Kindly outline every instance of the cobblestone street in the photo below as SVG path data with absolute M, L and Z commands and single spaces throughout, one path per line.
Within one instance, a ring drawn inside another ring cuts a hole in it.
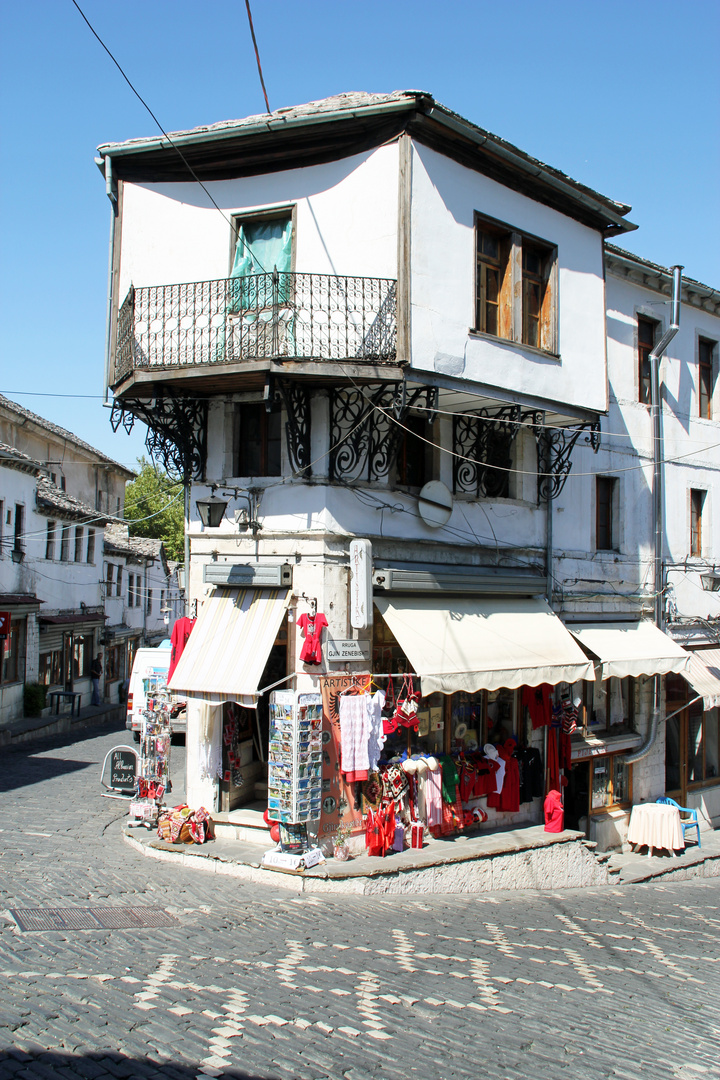
M 98 727 L 72 742 L 57 738 L 5 754 L 0 769 L 5 808 L 0 839 L 1 955 L 0 1078 L 223 1077 L 260 1077 L 286 1080 L 426 1078 L 658 1078 L 697 1079 L 720 1077 L 720 879 L 545 893 L 511 893 L 384 900 L 346 896 L 339 900 L 295 897 L 273 887 L 253 885 L 148 860 L 123 843 L 119 832 L 125 804 L 100 797 L 99 768 L 108 749 L 126 738 Z M 174 926 L 134 929 L 20 932 L 9 908 L 161 907 L 176 918 Z

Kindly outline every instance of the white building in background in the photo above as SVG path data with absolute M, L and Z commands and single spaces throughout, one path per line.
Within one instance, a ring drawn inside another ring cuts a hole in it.
M 416 92 L 350 95 L 176 134 L 172 138 L 216 202 L 188 176 L 187 166 L 165 140 L 144 138 L 99 149 L 113 204 L 112 336 L 107 377 L 116 401 L 115 421 L 137 415 L 151 426 L 152 453 L 189 482 L 190 599 L 200 618 L 174 684 L 188 696 L 188 799 L 223 811 L 250 798 L 267 756 L 267 687 L 281 679 L 297 691 L 317 689 L 320 672 L 373 670 L 379 679 L 412 667 L 420 676 L 425 696 L 418 747 L 435 754 L 469 751 L 509 734 L 547 760 L 545 729 L 533 729 L 523 689 L 545 683 L 582 701 L 566 800 L 568 823 L 611 845 L 621 840 L 633 797 L 654 798 L 665 791 L 653 718 L 652 678 L 687 671 L 688 659 L 669 636 L 651 624 L 653 592 L 641 567 L 652 552 L 646 470 L 637 467 L 648 425 L 646 406 L 621 407 L 637 368 L 629 286 L 615 277 L 606 240 L 631 229 L 629 207 L 602 196 Z M 326 716 L 327 755 L 320 831 L 331 832 L 340 818 L 357 821 L 356 793 L 338 771 L 333 727 Z M 220 782 L 207 767 L 240 715 L 255 757 L 238 778 L 224 760 Z M 328 621 L 322 665 L 303 664 L 298 619 L 317 609 Z M 350 561 L 350 543 L 358 537 L 372 542 L 373 603 L 362 610 Z M 514 811 L 489 810 L 490 824 L 512 826 L 542 820 L 542 799 L 535 795 Z M 631 492 L 638 516 L 618 512 Z M 610 642 L 597 646 L 598 628 Z
M 10 631 L 4 642 L 0 675 L 0 726 L 23 716 L 23 692 L 25 683 L 39 682 L 49 687 L 72 689 L 82 695 L 82 704 L 89 704 L 91 693 L 90 666 L 105 619 L 100 579 L 103 528 L 108 518 L 56 486 L 49 478 L 45 468 L 17 449 L 0 443 L 0 609 L 10 615 Z
M 82 706 L 91 703 L 90 665 L 93 655 L 103 652 L 104 674 L 101 684 L 105 700 L 118 702 L 130 671 L 135 649 L 141 644 L 154 644 L 170 634 L 179 607 L 176 569 L 171 574 L 161 540 L 129 537 L 128 527 L 116 518 L 123 513 L 125 485 L 135 474 L 66 430 L 0 395 L 0 610 L 10 614 L 11 634 L 5 641 L 0 680 L 0 725 L 23 716 L 23 686 L 37 681 L 49 689 L 71 689 L 80 693 Z

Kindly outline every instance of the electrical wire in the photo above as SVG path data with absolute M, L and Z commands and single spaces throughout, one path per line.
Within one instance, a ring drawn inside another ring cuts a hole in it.
M 199 177 L 185 156 L 166 131 L 153 111 L 137 90 L 118 61 L 96 31 L 79 5 L 76 0 L 70 0 L 91 32 L 116 67 L 131 90 L 149 114 L 164 137 L 176 152 L 195 181 L 205 193 L 212 204 L 230 226 L 237 240 L 243 243 L 244 247 L 249 250 L 241 236 L 236 223 L 231 220 L 220 207 L 207 187 Z M 263 272 L 268 273 L 254 254 L 253 257 Z
M 271 114 L 267 93 L 264 80 L 256 37 L 254 29 L 249 0 L 245 0 L 250 30 L 255 53 L 259 76 L 268 114 Z

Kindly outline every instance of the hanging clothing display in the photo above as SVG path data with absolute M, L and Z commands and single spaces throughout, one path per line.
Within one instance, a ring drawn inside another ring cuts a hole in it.
M 370 770 L 369 749 L 369 735 L 370 723 L 366 700 L 366 695 L 346 694 L 340 698 L 339 708 L 341 739 L 341 769 L 347 782 L 366 781 Z
M 181 657 L 196 621 L 196 620 L 185 617 L 176 620 L 174 624 L 171 636 L 171 653 L 167 679 L 168 684 Z
M 540 752 L 535 748 L 526 747 L 515 752 L 520 768 L 520 803 L 530 802 L 535 798 L 543 795 L 543 779 L 542 758 Z
M 303 633 L 305 640 L 300 655 L 300 661 L 306 664 L 317 665 L 322 664 L 322 646 L 321 641 L 323 628 L 329 626 L 324 613 L 318 613 L 313 616 L 304 613 L 297 619 L 297 624 Z
M 522 708 L 528 708 L 533 730 L 549 725 L 551 721 L 551 697 L 553 688 L 548 684 L 542 684 L 538 686 L 527 686 L 522 689 Z
M 383 729 L 383 720 L 382 713 L 385 703 L 385 693 L 379 689 L 373 696 L 364 695 L 368 718 L 368 748 L 369 770 L 373 772 L 377 770 L 381 754 L 386 740 L 386 736 Z

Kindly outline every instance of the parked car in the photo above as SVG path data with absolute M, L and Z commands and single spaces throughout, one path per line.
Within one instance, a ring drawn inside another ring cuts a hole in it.
M 132 732 L 134 740 L 139 742 L 142 715 L 147 705 L 147 699 L 166 687 L 171 654 L 171 642 L 167 639 L 155 648 L 140 648 L 136 653 L 128 686 L 126 724 L 126 728 Z M 186 733 L 186 709 L 184 701 L 173 702 L 170 715 L 171 734 Z

